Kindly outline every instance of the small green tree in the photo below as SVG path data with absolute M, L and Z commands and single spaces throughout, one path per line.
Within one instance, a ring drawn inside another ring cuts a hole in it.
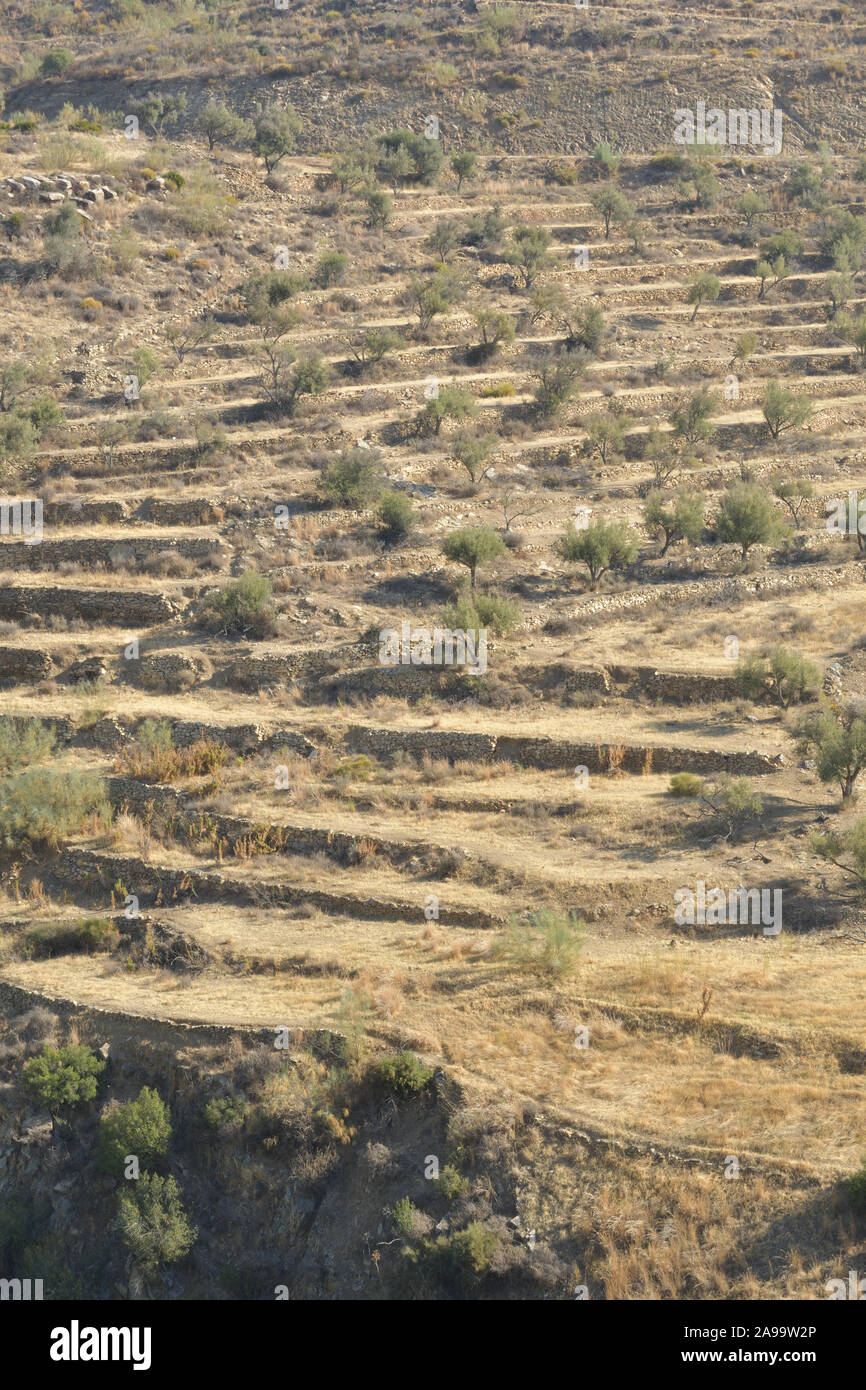
M 831 863 L 855 879 L 860 890 L 866 889 L 866 819 L 860 819 L 845 832 L 814 833 L 810 838 L 810 847 L 816 855 L 827 862 Z M 866 1199 L 866 1160 L 863 1169 L 864 1188 L 863 1195 Z
M 101 1117 L 96 1149 L 96 1161 L 101 1170 L 117 1178 L 123 1175 L 125 1158 L 134 1154 L 142 1168 L 156 1163 L 167 1154 L 172 1134 L 168 1108 L 155 1089 L 144 1086 L 136 1099 L 121 1104 L 115 1103 Z
M 383 1088 L 389 1092 L 403 1098 L 407 1098 L 425 1089 L 433 1078 L 433 1071 L 411 1052 L 405 1051 L 380 1059 L 375 1068 L 376 1077 Z
M 129 104 L 127 110 L 155 135 L 161 135 L 166 124 L 175 124 L 187 109 L 187 98 L 185 93 L 159 93 L 149 90 L 142 98 Z
M 720 291 L 720 283 L 718 277 L 707 272 L 701 272 L 691 277 L 687 300 L 694 308 L 691 321 L 694 321 L 702 304 L 714 302 L 718 299 Z
M 415 510 L 405 493 L 394 490 L 387 490 L 380 495 L 377 508 L 377 516 L 380 523 L 382 538 L 386 544 L 395 544 L 409 534 L 416 519 Z
M 471 393 L 458 385 L 451 384 L 440 388 L 438 395 L 427 401 L 422 417 L 425 426 L 432 429 L 434 434 L 439 435 L 443 423 L 447 420 L 460 421 L 475 418 L 478 412 L 478 407 Z
M 463 151 L 453 154 L 450 162 L 452 171 L 458 179 L 458 193 L 462 191 L 464 182 L 471 181 L 476 177 L 477 169 L 477 157 L 474 153 Z
M 381 161 L 380 167 L 382 176 L 389 184 L 396 196 L 399 189 L 406 184 L 413 178 L 415 171 L 415 166 L 405 146 L 401 146 L 387 153 Z
M 615 186 L 609 185 L 590 196 L 592 206 L 602 219 L 604 224 L 605 239 L 609 239 L 612 225 L 627 226 L 635 219 L 635 207 Z
M 443 268 L 424 281 L 417 276 L 410 279 L 406 297 L 418 315 L 420 331 L 425 332 L 435 317 L 447 312 L 460 296 L 462 287 L 459 275 L 447 268 Z
M 497 435 L 489 433 L 475 433 L 468 431 L 461 431 L 454 438 L 450 447 L 453 455 L 469 475 L 472 483 L 478 486 L 483 482 L 490 470 L 490 457 L 500 441 Z
M 443 552 L 448 559 L 467 567 L 470 574 L 470 584 L 472 589 L 476 589 L 476 571 L 482 565 L 499 558 L 507 553 L 506 547 L 497 533 L 490 528 L 477 527 L 473 528 L 459 528 L 447 536 L 443 542 Z
M 368 222 L 370 227 L 376 229 L 384 229 L 390 220 L 392 213 L 392 201 L 389 195 L 384 190 L 373 187 L 368 187 L 363 196 L 368 213 Z
M 272 107 L 260 109 L 255 115 L 251 142 L 254 153 L 264 160 L 266 171 L 269 176 L 283 159 L 294 152 L 296 147 L 296 138 L 302 128 L 302 121 L 290 104 L 287 108 Z
M 608 142 L 601 142 L 594 147 L 591 164 L 592 170 L 596 177 L 603 178 L 616 179 L 622 156 L 615 153 Z
M 474 311 L 473 316 L 481 334 L 480 353 L 485 358 L 492 357 L 502 345 L 510 345 L 515 341 L 516 327 L 514 319 L 505 312 L 486 307 Z
M 844 710 L 826 707 L 802 720 L 794 730 L 798 754 L 802 757 L 814 757 L 819 778 L 824 783 L 838 782 L 843 802 L 854 802 L 858 796 L 857 782 L 866 765 L 866 720 L 853 709 Z
M 806 502 L 812 499 L 814 492 L 812 484 L 808 479 L 786 479 L 782 478 L 773 483 L 773 495 L 782 502 L 791 514 L 796 526 L 799 526 L 801 514 Z
M 341 150 L 331 161 L 331 174 L 342 196 L 352 192 L 362 185 L 372 183 L 373 175 L 371 160 L 367 153 L 351 147 Z
M 586 369 L 583 357 L 578 352 L 557 356 L 550 356 L 541 361 L 532 372 L 538 383 L 535 392 L 536 411 L 541 419 L 550 419 L 556 416 L 564 404 L 572 398 L 577 390 L 579 381 Z
M 766 213 L 768 205 L 765 198 L 756 192 L 749 190 L 738 198 L 734 205 L 737 212 L 742 216 L 747 228 L 751 231 L 756 220 Z
M 716 537 L 723 542 L 740 544 L 742 559 L 746 559 L 750 548 L 756 544 L 771 544 L 779 535 L 779 521 L 773 506 L 772 497 L 756 483 L 742 483 L 732 488 L 723 495 L 715 524 Z
M 339 455 L 327 465 L 322 475 L 320 489 L 323 496 L 336 503 L 356 511 L 363 510 L 373 504 L 382 494 L 382 483 L 379 471 L 382 455 L 377 451 L 356 446 Z
M 124 1243 L 145 1275 L 154 1275 L 161 1265 L 176 1263 L 185 1257 L 197 1239 L 198 1231 L 190 1222 L 184 1210 L 178 1185 L 173 1177 L 144 1172 L 136 1182 L 127 1185 L 118 1193 L 118 1222 Z
M 345 342 L 357 365 L 356 371 L 362 375 L 367 369 L 382 362 L 387 355 L 401 348 L 404 344 L 400 334 L 395 330 L 387 328 L 375 328 L 365 331 L 358 340 L 346 339 Z
M 734 352 L 731 361 L 731 366 L 740 361 L 744 363 L 756 353 L 758 346 L 758 335 L 752 331 L 747 331 L 737 337 L 734 346 Z
M 624 523 L 595 520 L 584 529 L 578 530 L 571 523 L 563 537 L 557 542 L 556 551 L 567 564 L 584 564 L 588 571 L 591 589 L 595 591 L 603 575 L 610 570 L 619 569 L 633 563 L 638 554 L 639 544 L 636 533 Z
M 621 457 L 627 428 L 627 421 L 620 417 L 594 414 L 586 418 L 585 424 L 587 431 L 587 446 L 591 454 L 596 454 L 603 467 L 607 467 L 609 463 L 617 462 Z
M 231 146 L 240 144 L 251 139 L 254 133 L 252 125 L 223 104 L 213 99 L 205 104 L 196 120 L 196 127 L 207 140 L 209 150 L 213 151 L 217 143 Z
M 810 416 L 812 409 L 811 401 L 805 393 L 796 394 L 785 389 L 776 378 L 767 384 L 762 404 L 762 411 L 772 438 L 777 439 L 783 431 L 801 426 Z
M 582 348 L 596 355 L 601 350 L 606 334 L 606 325 L 603 311 L 600 305 L 583 302 L 569 306 L 563 299 L 558 316 L 566 335 L 565 343 L 568 349 Z M 555 287 L 542 286 L 538 293 L 541 294 L 544 290 Z
M 770 651 L 768 657 L 769 674 L 772 682 L 772 688 L 782 708 L 786 710 L 794 699 L 801 699 L 810 691 L 820 686 L 821 677 L 817 666 L 797 652 L 777 644 Z
M 706 388 L 702 388 L 692 394 L 689 399 L 670 414 L 669 421 L 673 428 L 675 437 L 683 439 L 689 445 L 708 440 L 712 437 L 715 428 L 712 423 L 712 417 L 718 405 L 716 397 Z
M 39 1054 L 26 1062 L 22 1070 L 23 1086 L 41 1101 L 54 1118 L 94 1099 L 98 1091 L 99 1077 L 106 1065 L 106 1061 L 84 1045 L 71 1045 L 58 1048 L 45 1044 Z
M 540 272 L 548 264 L 548 252 L 551 241 L 551 234 L 547 229 L 536 224 L 519 224 L 512 229 L 510 246 L 506 250 L 505 258 L 507 262 L 517 268 L 522 276 L 524 288 L 529 289 Z
M 726 841 L 730 839 L 737 841 L 741 839 L 749 825 L 762 815 L 763 803 L 759 794 L 753 791 L 746 778 L 733 779 L 726 774 L 719 777 L 712 787 L 704 791 L 702 798 L 705 813 L 709 814 L 720 828 L 721 838 Z
M 427 246 L 433 251 L 440 262 L 447 261 L 449 254 L 460 244 L 460 227 L 458 223 L 449 219 L 441 219 L 436 222 L 433 230 L 427 240 Z
M 494 947 L 494 954 L 522 971 L 535 972 L 557 979 L 565 978 L 576 970 L 583 943 L 584 925 L 575 912 L 565 914 L 549 909 L 541 909 L 524 918 L 512 917 L 503 936 L 499 937 Z
M 704 523 L 705 499 L 703 495 L 695 492 L 681 491 L 666 505 L 663 494 L 654 489 L 648 496 L 644 505 L 644 522 L 648 528 L 663 535 L 664 541 L 660 554 L 664 556 L 671 544 L 685 539 L 695 544 L 700 537 Z

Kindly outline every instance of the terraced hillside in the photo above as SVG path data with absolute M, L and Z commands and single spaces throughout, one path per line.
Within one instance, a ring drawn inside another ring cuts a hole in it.
M 76 7 L 45 37 L 9 5 L 16 67 L 1 134 L 0 443 L 3 471 L 0 601 L 3 1063 L 1 1185 L 52 1191 L 63 1143 L 85 1197 L 25 1211 L 29 1237 L 3 1235 L 6 1258 L 47 1268 L 50 1294 L 269 1297 L 466 1297 L 814 1299 L 865 1255 L 856 1173 L 866 1150 L 866 855 L 856 779 L 866 762 L 860 493 L 866 484 L 866 221 L 860 113 L 845 110 L 862 37 L 846 6 L 799 23 L 798 41 L 759 25 L 754 6 L 730 7 L 709 102 L 755 104 L 731 79 L 738 43 L 774 53 L 775 102 L 788 122 L 782 152 L 674 144 L 673 124 L 712 38 L 710 21 L 687 16 L 656 45 L 670 71 L 654 83 L 628 65 L 655 29 L 635 6 L 437 6 L 437 57 L 419 90 L 410 21 L 334 8 L 190 7 L 177 33 L 170 6 L 143 6 L 126 28 L 111 6 Z M 177 1173 L 199 1240 L 155 1263 L 100 1242 L 114 1194 L 89 1157 L 114 1103 L 134 1101 L 144 1083 L 171 1107 Z M 82 1043 L 109 1059 L 99 1093 L 53 1109 L 26 1070 L 45 1048 Z M 436 664 L 434 630 L 486 635 L 481 663 Z M 561 39 L 585 84 L 559 110 L 550 94 Z M 724 910 L 689 922 L 682 905 L 703 889 L 724 891 Z M 503 109 L 472 114 L 463 63 Z M 796 84 L 820 58 L 829 74 L 799 110 Z M 357 70 L 375 39 L 378 61 L 362 85 Z

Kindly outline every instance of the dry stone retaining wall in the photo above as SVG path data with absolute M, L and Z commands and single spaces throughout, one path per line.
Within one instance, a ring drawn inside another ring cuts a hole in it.
M 119 538 L 72 538 L 57 540 L 45 540 L 38 544 L 22 542 L 5 543 L 0 554 L 11 568 L 37 570 L 54 568 L 63 563 L 73 563 L 84 566 L 113 565 L 119 561 L 138 562 L 151 556 L 167 552 L 176 553 L 192 559 L 202 559 L 216 551 L 225 550 L 225 543 L 218 537 L 145 537 L 131 533 Z
M 232 901 L 274 909 L 311 904 L 331 913 L 337 913 L 365 920 L 410 922 L 423 920 L 423 905 L 330 892 L 280 883 L 234 879 L 223 874 L 176 869 L 147 863 L 136 857 L 114 855 L 81 849 L 66 849 L 52 872 L 58 882 L 73 890 L 101 900 L 118 883 L 141 898 L 151 893 L 160 905 L 184 901 Z M 468 928 L 490 928 L 502 924 L 489 913 L 450 907 L 439 903 L 441 925 Z
M 479 734 L 442 730 L 390 730 L 351 725 L 347 733 L 347 743 L 357 752 L 375 756 L 386 756 L 403 751 L 414 756 L 486 762 L 504 760 L 543 770 L 570 769 L 582 764 L 592 771 L 606 771 L 610 765 L 608 746 L 602 743 L 590 744 L 544 738 Z M 663 772 L 692 771 L 700 774 L 725 773 L 740 775 L 761 775 L 773 772 L 785 765 L 783 755 L 767 755 L 756 752 L 724 752 L 692 748 L 629 746 L 623 748 L 619 765 L 625 771 L 639 773 L 646 771 Z
M 14 620 L 37 614 L 44 617 L 61 616 L 79 623 L 97 623 L 112 626 L 156 625 L 178 616 L 179 608 L 165 594 L 157 592 L 120 590 L 113 588 L 89 590 L 73 588 L 22 586 L 2 586 L 0 590 L 0 618 Z

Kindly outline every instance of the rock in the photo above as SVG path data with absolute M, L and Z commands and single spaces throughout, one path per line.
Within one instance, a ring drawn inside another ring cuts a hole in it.
M 41 203 L 54 204 L 65 202 L 64 194 L 60 192 L 43 192 L 39 195 Z
M 88 732 L 87 737 L 88 746 L 111 752 L 115 751 L 123 746 L 127 741 L 128 736 L 123 728 L 114 716 L 106 716 L 95 723 Z
M 53 1132 L 53 1123 L 50 1115 L 46 1112 L 35 1112 L 25 1117 L 22 1123 L 20 1133 L 17 1137 L 17 1142 L 23 1145 L 45 1144 L 52 1142 Z
M 161 192 L 166 190 L 166 182 L 164 178 L 157 176 L 146 183 L 146 191 L 151 192 Z
M 99 657 L 92 657 L 75 662 L 65 671 L 60 679 L 67 683 L 77 683 L 83 681 L 97 681 L 105 678 L 108 673 L 107 668 Z
M 84 195 L 85 200 L 92 203 L 102 203 L 104 200 L 104 194 L 101 187 L 87 190 L 87 191 Z

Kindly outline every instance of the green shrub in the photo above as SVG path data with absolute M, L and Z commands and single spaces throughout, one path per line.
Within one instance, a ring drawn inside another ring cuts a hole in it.
M 408 535 L 416 518 L 415 510 L 405 493 L 394 490 L 387 490 L 380 495 L 377 507 L 377 516 L 380 523 L 383 539 L 388 543 L 395 543 Z
M 864 1157 L 860 1169 L 855 1172 L 848 1181 L 848 1191 L 851 1204 L 858 1211 L 866 1212 L 866 1157 Z
M 91 773 L 47 767 L 30 769 L 0 781 L 0 846 L 11 852 L 40 849 L 56 850 L 64 837 L 81 831 L 90 820 L 107 825 L 111 815 L 101 778 Z
M 225 1133 L 239 1129 L 244 1123 L 248 1107 L 247 1102 L 240 1096 L 228 1095 L 211 1098 L 202 1108 L 201 1116 L 203 1124 L 209 1129 Z
M 197 1239 L 198 1231 L 189 1221 L 183 1209 L 180 1190 L 174 1178 L 143 1172 L 141 1177 L 121 1190 L 118 1197 L 118 1219 L 123 1241 L 145 1274 L 153 1274 L 162 1265 L 178 1262 L 185 1257 Z
M 416 1233 L 416 1216 L 417 1210 L 407 1195 L 395 1202 L 391 1210 L 391 1221 L 394 1229 L 401 1237 L 410 1238 Z
M 3 715 L 0 719 L 0 773 L 6 774 L 45 760 L 53 754 L 55 741 L 54 731 L 35 719 L 22 719 Z
M 322 254 L 315 271 L 316 284 L 323 288 L 328 288 L 342 284 L 349 262 L 348 254 L 335 250 Z
M 341 454 L 328 465 L 323 473 L 320 484 L 320 490 L 324 496 L 339 504 L 355 510 L 362 510 L 371 505 L 381 496 L 382 484 L 378 474 L 379 451 L 366 450 L 357 446 Z
M 476 587 L 476 572 L 478 567 L 507 554 L 505 545 L 495 531 L 487 527 L 463 527 L 453 531 L 443 540 L 442 551 L 449 560 L 466 566 L 470 574 L 470 585 L 473 592 Z
M 115 948 L 120 940 L 120 933 L 111 921 L 103 918 L 87 918 L 72 924 L 40 924 L 30 929 L 24 936 L 25 950 L 35 958 L 43 958 L 67 954 L 108 952 Z
M 513 630 L 521 621 L 522 613 L 519 604 L 500 596 L 463 590 L 456 601 L 444 610 L 442 616 L 443 625 L 452 630 L 468 631 L 477 634 L 480 629 L 488 628 L 498 635 L 504 635 Z
M 184 177 L 177 171 L 172 169 L 166 171 L 163 176 L 167 183 L 171 184 L 175 189 L 179 189 L 183 187 L 186 181 Z
M 27 1061 L 22 1070 L 22 1080 L 25 1088 L 33 1093 L 52 1113 L 69 1109 L 94 1099 L 98 1089 L 98 1078 L 106 1065 L 106 1061 L 84 1045 L 73 1045 L 55 1048 L 45 1043 L 41 1053 Z
M 137 1099 L 113 1106 L 101 1117 L 96 1149 L 96 1161 L 101 1170 L 113 1176 L 120 1177 L 123 1171 L 125 1157 L 135 1154 L 141 1167 L 155 1163 L 167 1153 L 172 1133 L 168 1108 L 154 1089 L 143 1087 Z
M 757 654 L 751 653 L 741 658 L 735 666 L 733 679 L 738 693 L 747 699 L 755 701 L 766 693 L 768 673 L 767 664 L 764 658 Z
M 696 797 L 702 794 L 704 787 L 703 779 L 697 775 L 689 772 L 681 772 L 672 775 L 669 782 L 669 793 L 676 797 Z
M 488 1272 L 500 1243 L 499 1237 L 479 1222 L 473 1222 L 461 1230 L 449 1235 L 425 1240 L 420 1247 L 409 1255 L 427 1277 L 444 1285 L 447 1290 L 465 1294 L 476 1288 Z
M 65 72 L 73 60 L 74 54 L 67 49 L 57 49 L 48 52 L 43 58 L 40 65 L 40 71 L 43 76 L 49 76 L 60 75 Z
M 210 775 L 227 762 L 231 753 L 224 743 L 204 737 L 191 744 L 181 748 L 174 747 L 170 722 L 146 719 L 138 729 L 135 742 L 122 749 L 115 763 L 115 772 L 150 782 L 171 782 L 180 777 Z
M 335 778 L 346 778 L 355 781 L 367 781 L 379 769 L 375 761 L 365 754 L 360 754 L 342 760 L 330 775 Z
M 494 954 L 516 968 L 530 972 L 545 974 L 555 978 L 561 978 L 573 973 L 576 968 L 583 942 L 584 925 L 575 913 L 562 914 L 551 909 L 542 909 L 529 915 L 527 919 L 512 918 L 507 928 L 494 944 Z
M 402 1097 L 410 1096 L 423 1090 L 430 1082 L 434 1072 L 412 1053 L 407 1051 L 383 1058 L 375 1065 L 374 1072 L 380 1084 L 388 1091 Z
M 273 635 L 276 631 L 276 612 L 272 601 L 273 587 L 269 579 L 252 570 L 247 570 L 240 578 L 226 582 L 222 588 L 210 591 L 201 602 L 200 623 L 209 632 L 235 636 L 262 638 Z
M 437 1194 L 448 1202 L 452 1202 L 457 1198 L 466 1194 L 469 1187 L 469 1181 L 452 1165 L 445 1165 L 442 1169 L 438 1178 L 434 1180 L 434 1186 Z

